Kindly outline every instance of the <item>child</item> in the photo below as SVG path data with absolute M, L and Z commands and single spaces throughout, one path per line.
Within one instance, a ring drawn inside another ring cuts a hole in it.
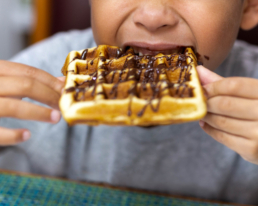
M 59 34 L 22 52 L 12 60 L 29 66 L 4 61 L 0 61 L 0 117 L 10 117 L 18 119 L 0 118 L 0 145 L 17 145 L 10 147 L 1 147 L 0 152 L 0 168 L 71 178 L 71 179 L 108 183 L 113 185 L 167 192 L 172 194 L 226 201 L 253 204 L 258 204 L 258 126 L 258 79 L 258 48 L 235 40 L 240 26 L 244 29 L 251 29 L 258 24 L 258 0 L 162 0 L 127 0 L 123 1 L 111 0 L 91 0 L 92 20 L 92 29 Z M 103 44 L 121 46 L 131 46 L 144 54 L 155 54 L 160 51 L 171 52 L 179 46 L 193 46 L 204 57 L 204 66 L 213 71 L 200 66 L 198 70 L 201 81 L 208 96 L 208 114 L 200 123 L 201 129 L 197 122 L 148 128 L 136 127 L 110 127 L 106 126 L 92 127 L 81 125 L 70 127 L 61 119 L 59 111 L 44 107 L 45 104 L 58 110 L 58 100 L 64 84 L 61 78 L 54 78 L 61 75 L 60 71 L 68 52 Z M 31 137 L 30 141 L 21 144 L 15 144 L 27 140 Z M 23 97 L 30 97 L 25 101 L 19 101 Z M 34 100 L 42 103 L 37 106 Z M 218 67 L 217 74 L 212 72 Z M 211 137 L 221 143 L 215 142 Z

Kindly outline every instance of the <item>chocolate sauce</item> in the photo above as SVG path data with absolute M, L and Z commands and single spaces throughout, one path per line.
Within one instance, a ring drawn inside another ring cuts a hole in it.
M 139 117 L 143 116 L 144 113 L 146 109 L 149 104 L 149 103 L 145 105 L 141 111 L 137 113 L 138 118 Z
M 198 66 L 199 65 L 203 65 L 203 59 L 201 55 L 198 53 L 196 53 L 197 61 Z M 210 57 L 206 55 L 203 56 L 206 60 L 210 60 Z
M 76 87 L 71 87 L 65 90 L 66 93 L 74 92 L 76 89 Z
M 110 95 L 114 94 L 113 100 L 114 99 L 116 99 L 118 94 L 118 89 L 117 91 L 119 83 L 116 83 L 112 88 L 110 92 Z
M 86 49 L 82 52 L 81 59 L 82 60 L 86 60 L 87 52 L 88 54 L 88 49 Z
M 116 72 L 117 71 L 113 71 L 112 80 L 111 78 L 111 83 L 113 83 Z
M 106 50 L 107 55 L 98 57 L 104 63 L 97 71 L 90 75 L 92 78 L 79 84 L 77 82 L 75 87 L 68 88 L 65 92 L 75 92 L 74 97 L 76 101 L 85 101 L 85 93 L 91 88 L 93 88 L 90 96 L 101 95 L 114 99 L 118 99 L 118 88 L 120 83 L 133 80 L 135 83 L 127 92 L 129 97 L 128 116 L 132 116 L 132 105 L 133 97 L 141 98 L 140 97 L 141 92 L 149 90 L 153 92 L 147 99 L 148 102 L 144 106 L 137 114 L 138 118 L 142 116 L 149 105 L 153 112 L 158 112 L 162 98 L 162 93 L 167 89 L 176 91 L 174 94 L 170 93 L 170 95 L 182 98 L 187 97 L 194 97 L 193 89 L 184 83 L 189 81 L 191 76 L 190 69 L 191 71 L 191 66 L 186 62 L 189 57 L 193 63 L 193 59 L 185 54 L 172 54 L 170 57 L 166 56 L 166 64 L 159 64 L 158 66 L 154 66 L 158 59 L 162 59 L 165 57 L 156 57 L 148 55 L 140 57 L 134 54 L 132 48 L 125 51 L 117 50 L 111 48 L 107 52 Z M 171 70 L 173 72 L 179 69 L 180 71 L 176 88 L 174 83 L 169 82 L 166 80 L 162 80 L 167 86 L 161 89 L 161 83 L 160 75 L 166 73 L 166 70 Z M 87 58 L 91 58 L 90 65 L 93 65 L 97 50 L 90 52 L 87 49 L 82 52 L 81 58 L 76 57 L 77 59 L 86 60 Z M 96 93 L 97 86 L 103 84 L 103 83 L 114 84 L 108 96 L 104 92 L 100 92 Z M 118 65 L 119 68 L 112 66 L 114 60 L 125 56 L 128 55 L 125 60 L 123 66 Z M 158 100 L 157 105 L 153 105 L 153 100 Z M 106 58 L 112 58 L 106 65 Z M 109 74 L 112 75 L 107 82 L 106 78 Z M 137 82 L 141 83 L 137 90 Z M 177 62 L 174 61 L 175 57 L 178 57 Z M 147 63 L 142 63 L 142 60 L 147 61 Z M 88 64 L 86 64 L 86 70 L 88 70 Z M 126 76 L 122 75 L 126 72 Z M 103 70 L 102 73 L 99 69 Z
M 118 49 L 117 50 L 117 58 L 120 58 L 122 54 L 122 51 Z
M 132 115 L 132 111 L 131 107 L 132 103 L 132 98 L 134 97 L 130 96 L 129 107 L 128 106 L 128 111 L 127 115 L 130 116 Z
M 204 54 L 204 58 L 207 60 L 211 60 L 209 59 L 211 58 L 205 55 Z
M 184 67 L 179 66 L 180 72 L 179 78 L 178 79 L 178 83 L 182 83 L 181 82 L 182 75 L 184 71 Z
M 76 101 L 80 101 L 84 100 L 86 90 L 85 92 L 85 88 L 77 88 L 75 89 L 75 93 L 74 97 Z M 83 93 L 81 97 L 79 98 L 80 93 Z
M 137 115 L 139 117 L 143 116 L 144 113 L 148 106 L 150 105 L 150 109 L 151 108 L 153 112 L 157 112 L 159 109 L 160 103 L 162 98 L 158 98 L 158 103 L 155 109 L 155 107 L 154 107 L 152 103 L 153 103 L 153 101 L 159 93 L 161 88 L 161 83 L 158 87 L 152 83 L 151 86 L 151 87 L 153 91 L 153 95 L 151 99 L 143 108 Z
M 201 55 L 197 52 L 196 54 L 197 60 L 197 64 L 199 65 L 203 65 L 203 60 Z
M 128 91 L 129 97 L 130 95 L 130 100 L 128 110 L 128 116 L 131 116 L 132 115 L 131 104 L 132 106 L 132 101 L 133 95 L 134 97 L 137 93 L 137 89 L 136 86 L 137 88 L 137 83 L 136 83 L 133 85 L 132 86 Z

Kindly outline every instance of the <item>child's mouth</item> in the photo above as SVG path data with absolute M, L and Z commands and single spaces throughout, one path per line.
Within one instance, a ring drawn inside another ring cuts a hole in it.
M 159 50 L 151 50 L 147 48 L 135 47 L 131 47 L 134 49 L 134 53 L 140 56 L 151 55 L 156 55 L 161 53 L 165 55 L 176 53 L 177 53 L 181 52 L 182 48 L 182 47 L 175 48 L 175 49 Z
M 133 48 L 135 54 L 140 56 L 151 55 L 155 56 L 156 55 L 161 53 L 165 55 L 173 54 L 177 53 L 183 53 L 186 46 L 173 45 L 157 44 L 153 45 L 144 43 L 131 43 L 133 44 L 128 44 L 123 48 L 126 50 L 129 48 Z

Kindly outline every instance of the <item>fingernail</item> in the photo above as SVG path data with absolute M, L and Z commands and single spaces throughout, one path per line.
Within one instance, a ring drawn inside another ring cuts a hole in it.
M 199 123 L 200 126 L 203 127 L 204 127 L 205 123 L 204 121 L 200 120 Z
M 54 122 L 58 122 L 59 121 L 61 116 L 59 111 L 55 110 L 54 109 L 51 113 L 51 121 Z
M 30 139 L 31 135 L 29 131 L 24 131 L 26 132 L 23 132 L 22 140 L 24 141 L 28 141 L 26 140 Z

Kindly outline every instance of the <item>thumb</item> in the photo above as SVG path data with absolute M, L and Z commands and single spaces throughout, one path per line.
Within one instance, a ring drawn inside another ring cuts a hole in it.
M 197 69 L 199 75 L 200 81 L 203 86 L 210 83 L 218 81 L 224 78 L 215 73 L 202 66 L 198 66 Z

